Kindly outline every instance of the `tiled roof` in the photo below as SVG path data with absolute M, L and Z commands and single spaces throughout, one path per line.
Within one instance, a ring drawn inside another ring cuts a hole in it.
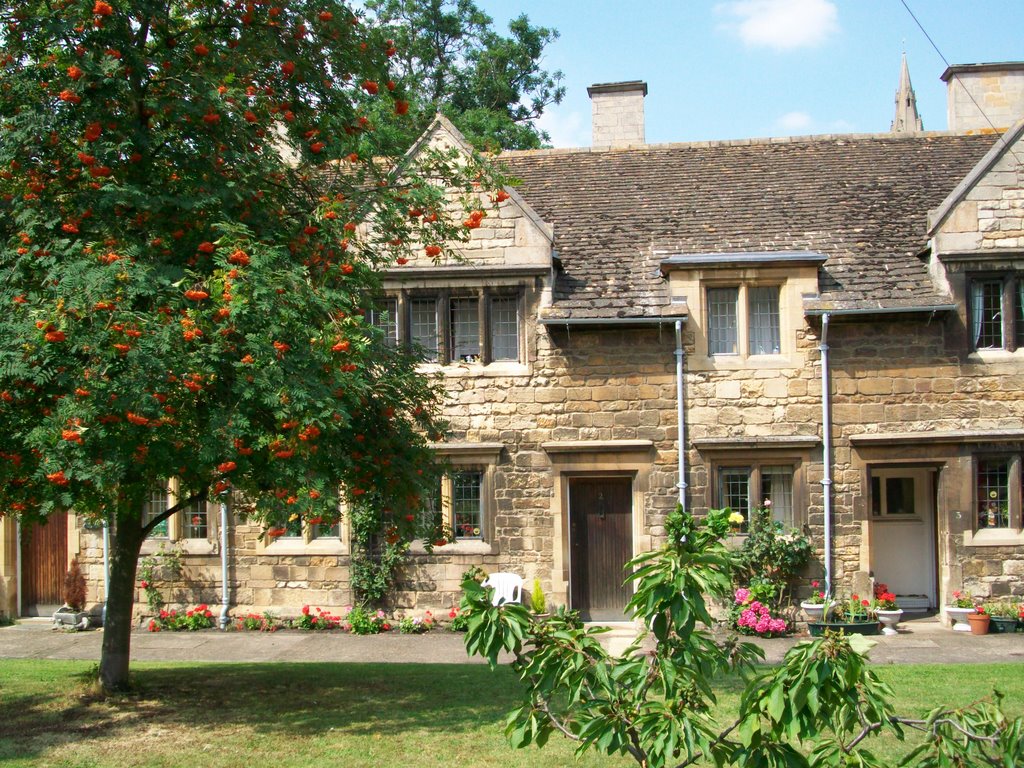
M 561 265 L 548 318 L 659 316 L 669 301 L 659 264 L 669 254 L 724 253 L 809 250 L 828 256 L 819 273 L 820 308 L 874 309 L 947 304 L 950 297 L 937 293 L 918 254 L 927 246 L 927 213 L 948 195 L 994 143 L 995 136 L 932 134 L 905 136 L 883 135 L 831 136 L 638 147 L 607 150 L 548 150 L 506 153 L 500 157 L 513 177 L 521 179 L 520 194 L 554 228 L 556 249 Z

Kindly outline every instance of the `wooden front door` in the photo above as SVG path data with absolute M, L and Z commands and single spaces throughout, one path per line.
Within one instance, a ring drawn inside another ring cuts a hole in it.
M 622 621 L 626 619 L 625 607 L 632 593 L 631 587 L 624 585 L 625 573 L 624 566 L 632 556 L 632 483 L 629 477 L 605 477 L 601 478 L 574 478 L 569 481 L 570 553 L 570 607 L 580 612 L 585 621 Z
M 22 615 L 45 615 L 52 612 L 63 603 L 63 584 L 68 565 L 67 534 L 67 514 L 54 514 L 45 524 L 35 524 L 21 532 L 21 548 Z

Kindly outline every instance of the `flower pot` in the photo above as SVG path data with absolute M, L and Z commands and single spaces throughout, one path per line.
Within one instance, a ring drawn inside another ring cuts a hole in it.
M 857 622 L 809 622 L 808 625 L 809 632 L 812 637 L 818 637 L 823 636 L 825 631 L 840 632 L 847 634 L 878 635 L 880 625 L 878 621 L 859 621 Z
M 974 635 L 983 635 L 988 634 L 991 617 L 987 614 L 974 612 L 968 615 L 967 619 L 969 623 L 970 632 Z
M 947 619 L 952 623 L 952 630 L 957 631 L 970 632 L 970 627 L 967 622 L 967 617 L 971 614 L 976 612 L 973 607 L 964 608 L 960 608 L 952 606 L 945 606 L 944 609 Z
M 826 606 L 824 603 L 815 603 L 803 602 L 799 605 L 806 615 L 809 622 L 820 622 L 824 614 Z
M 901 618 L 903 611 L 899 608 L 890 610 L 877 610 L 876 615 L 883 626 L 882 630 L 882 634 L 886 636 L 892 636 L 898 634 L 896 628 Z
M 77 611 L 65 605 L 55 611 L 53 615 L 53 621 L 55 625 L 59 627 L 64 626 L 82 630 L 88 629 L 90 625 L 90 613 L 82 611 Z
M 989 627 L 989 632 L 995 634 L 1003 634 L 1012 633 L 1016 631 L 1018 620 L 1012 617 L 998 616 L 992 616 Z

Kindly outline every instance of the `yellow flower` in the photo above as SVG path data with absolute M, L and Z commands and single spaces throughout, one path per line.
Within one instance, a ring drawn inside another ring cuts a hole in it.
M 738 512 L 732 512 L 728 518 L 728 523 L 735 525 L 741 525 L 745 520 L 744 516 Z

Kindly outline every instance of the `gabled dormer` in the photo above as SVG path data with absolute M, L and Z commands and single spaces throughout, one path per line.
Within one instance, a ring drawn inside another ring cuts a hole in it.
M 472 221 L 474 210 L 483 214 L 468 230 L 468 241 L 448 244 L 454 254 L 436 253 L 424 243 L 407 263 L 387 271 L 383 283 L 385 294 L 372 319 L 397 343 L 410 343 L 423 348 L 428 364 L 438 366 L 448 374 L 471 373 L 515 374 L 525 372 L 533 355 L 530 327 L 541 302 L 549 296 L 553 234 L 552 227 L 544 221 L 511 185 L 499 190 L 480 190 L 467 197 L 453 192 L 447 196 L 448 212 L 455 221 Z M 475 152 L 451 121 L 439 114 L 405 157 L 399 172 L 416 173 L 418 159 L 434 149 L 469 159 Z

